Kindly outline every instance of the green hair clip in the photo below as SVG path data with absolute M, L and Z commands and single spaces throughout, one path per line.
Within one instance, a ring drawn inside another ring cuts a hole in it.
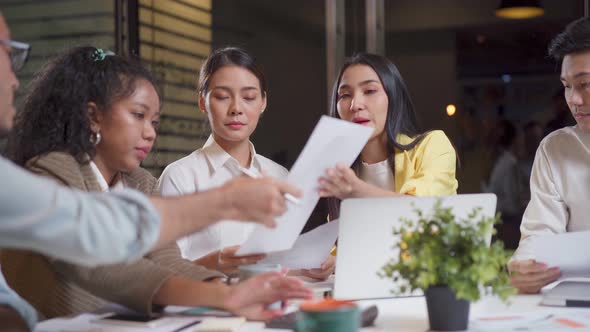
M 98 48 L 93 52 L 92 57 L 92 58 L 95 62 L 102 61 L 108 56 L 112 56 L 116 54 L 115 53 L 109 50 L 104 51 L 103 49 Z

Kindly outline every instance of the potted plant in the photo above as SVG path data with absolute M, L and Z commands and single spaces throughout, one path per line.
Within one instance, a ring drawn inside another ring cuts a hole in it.
M 379 273 L 381 277 L 388 278 L 401 285 L 397 292 L 405 293 L 419 289 L 423 290 L 426 298 L 430 326 L 431 330 L 452 331 L 467 329 L 470 301 L 478 301 L 482 293 L 498 295 L 505 303 L 509 296 L 517 292 L 510 286 L 509 277 L 506 267 L 510 255 L 499 241 L 489 245 L 488 241 L 490 234 L 494 232 L 493 225 L 498 222 L 499 216 L 485 218 L 478 207 L 464 219 L 456 218 L 451 208 L 443 208 L 440 200 L 435 203 L 432 213 L 427 214 L 416 208 L 417 220 L 402 219 L 402 225 L 393 231 L 394 236 L 400 239 L 394 246 L 394 250 L 398 250 L 397 256 L 389 261 Z

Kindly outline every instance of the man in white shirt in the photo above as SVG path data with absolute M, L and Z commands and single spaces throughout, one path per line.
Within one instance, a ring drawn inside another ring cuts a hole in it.
M 530 247 L 530 240 L 533 236 L 590 230 L 590 220 L 588 216 L 588 203 L 590 199 L 590 18 L 583 18 L 569 24 L 564 31 L 551 42 L 548 54 L 561 63 L 561 72 L 560 77 L 565 89 L 565 99 L 578 125 L 554 131 L 542 141 L 536 153 L 530 182 L 531 198 L 524 215 L 521 227 L 522 238 L 509 266 L 512 277 L 512 283 L 521 293 L 537 293 L 544 286 L 560 278 L 560 272 L 558 267 L 550 268 L 541 262 L 535 261 L 535 254 Z

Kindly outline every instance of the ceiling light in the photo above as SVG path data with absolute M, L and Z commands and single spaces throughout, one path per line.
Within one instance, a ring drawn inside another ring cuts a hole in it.
M 453 116 L 456 112 L 456 106 L 452 104 L 450 104 L 446 106 L 446 110 L 447 114 L 449 117 Z
M 495 12 L 496 16 L 504 18 L 513 19 L 526 19 L 543 15 L 545 10 L 540 6 L 539 1 L 531 0 L 502 0 L 500 6 Z

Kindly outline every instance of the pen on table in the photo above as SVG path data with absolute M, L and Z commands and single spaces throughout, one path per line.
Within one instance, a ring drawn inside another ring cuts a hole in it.
M 292 203 L 297 205 L 300 204 L 300 200 L 292 195 L 288 193 L 284 193 L 284 196 L 286 200 Z M 240 171 L 244 174 L 252 178 L 258 178 L 259 176 L 251 171 L 251 170 L 244 168 L 240 168 Z
M 199 320 L 194 321 L 185 325 L 179 327 L 171 331 L 172 332 L 179 332 L 183 331 L 183 330 L 198 324 L 201 323 L 202 320 L 199 319 Z

